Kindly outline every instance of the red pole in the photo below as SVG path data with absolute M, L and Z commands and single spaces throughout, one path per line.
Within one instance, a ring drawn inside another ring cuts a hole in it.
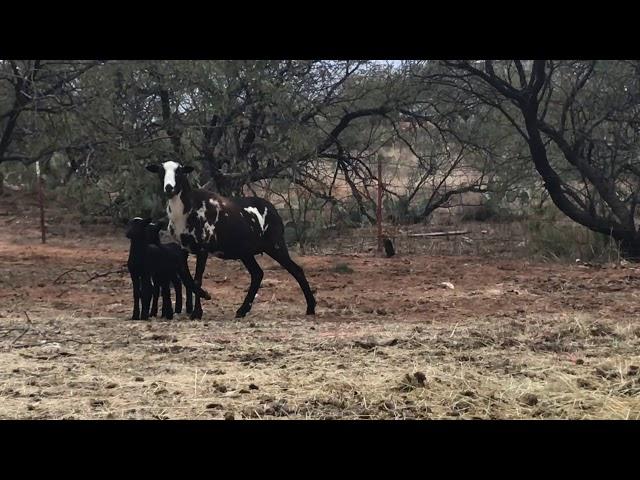
M 382 251 L 382 191 L 383 187 L 382 182 L 382 158 L 381 154 L 378 154 L 378 184 L 377 207 L 377 230 L 378 243 L 377 250 L 380 254 Z
M 44 208 L 43 183 L 40 171 L 39 161 L 36 161 L 36 170 L 38 186 L 38 197 L 40 212 L 40 222 L 42 241 L 43 244 L 46 243 L 45 227 L 44 212 Z

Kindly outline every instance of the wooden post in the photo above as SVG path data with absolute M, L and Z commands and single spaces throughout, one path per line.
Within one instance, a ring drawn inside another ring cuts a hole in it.
M 383 245 L 382 230 L 382 192 L 383 188 L 382 179 L 382 155 L 378 152 L 378 176 L 377 209 L 377 234 L 378 242 L 377 249 L 378 253 L 382 252 Z
M 43 188 L 44 190 L 43 181 L 41 175 L 39 161 L 36 161 L 36 169 L 38 188 L 38 197 L 40 212 L 40 222 L 42 243 L 45 244 L 46 242 L 45 226 L 44 213 L 44 203 Z

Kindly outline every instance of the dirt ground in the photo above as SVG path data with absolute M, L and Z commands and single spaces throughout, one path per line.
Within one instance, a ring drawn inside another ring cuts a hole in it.
M 131 321 L 131 283 L 124 267 L 129 246 L 123 232 L 113 227 L 71 225 L 62 214 L 50 219 L 48 244 L 40 245 L 34 204 L 5 196 L 0 201 L 0 419 L 137 419 L 308 418 L 312 419 L 567 418 L 640 419 L 640 271 L 636 265 L 560 265 L 485 257 L 453 256 L 399 256 L 389 259 L 366 255 L 296 256 L 319 300 L 316 317 L 304 316 L 304 299 L 294 279 L 266 256 L 257 258 L 266 274 L 250 316 L 240 320 L 233 319 L 250 281 L 241 263 L 210 258 L 204 284 L 214 298 L 204 303 L 204 320 L 192 322 L 184 313 L 173 320 Z

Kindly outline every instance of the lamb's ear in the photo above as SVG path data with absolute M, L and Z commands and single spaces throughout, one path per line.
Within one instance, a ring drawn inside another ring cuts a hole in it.
M 182 169 L 183 173 L 187 174 L 193 172 L 194 168 L 191 166 L 183 166 Z
M 146 167 L 147 170 L 153 173 L 158 173 L 160 170 L 160 166 L 156 164 L 148 164 Z
M 155 223 L 157 224 L 158 230 L 166 230 L 168 227 L 168 222 L 164 220 L 159 220 Z

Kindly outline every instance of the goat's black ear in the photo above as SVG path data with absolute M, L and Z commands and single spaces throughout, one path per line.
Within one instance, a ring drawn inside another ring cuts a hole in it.
M 183 166 L 182 169 L 183 173 L 187 174 L 193 172 L 194 168 L 191 166 Z
M 146 166 L 146 168 L 147 170 L 153 173 L 158 173 L 160 170 L 160 166 L 156 164 L 150 164 Z
M 143 219 L 145 220 L 143 221 L 145 225 L 151 224 L 152 222 L 152 218 L 145 218 L 147 219 Z

